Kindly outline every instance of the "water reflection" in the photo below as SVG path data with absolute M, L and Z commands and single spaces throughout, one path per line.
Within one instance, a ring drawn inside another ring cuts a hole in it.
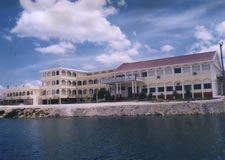
M 92 159 L 101 160 L 109 159 L 138 160 L 136 159 L 147 160 L 151 159 L 155 160 L 159 159 L 176 160 L 194 159 L 198 160 L 202 159 L 206 160 L 225 159 L 225 115 L 215 115 L 211 116 L 183 116 L 161 117 L 122 117 L 94 118 L 70 118 L 48 119 L 8 119 L 0 120 L 0 151 L 1 159 L 71 159 Z

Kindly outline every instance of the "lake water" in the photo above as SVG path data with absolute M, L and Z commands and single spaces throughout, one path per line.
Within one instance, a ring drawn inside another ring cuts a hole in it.
M 65 118 L 43 119 L 0 119 L 0 160 L 89 160 L 225 160 L 225 115 L 201 116 L 195 116 L 182 116 L 160 117 L 119 117 L 97 118 Z

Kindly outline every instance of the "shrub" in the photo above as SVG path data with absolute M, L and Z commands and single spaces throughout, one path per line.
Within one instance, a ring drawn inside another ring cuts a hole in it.
M 164 94 L 162 92 L 159 97 L 159 99 L 164 99 Z
M 142 92 L 141 92 L 138 97 L 138 100 L 144 100 L 146 97 L 146 93 Z
M 191 90 L 185 90 L 185 98 L 187 99 L 191 99 L 192 95 L 190 91 Z
M 150 92 L 148 96 L 148 100 L 152 100 L 153 96 L 151 92 Z
M 178 99 L 178 95 L 176 90 L 174 90 L 173 93 L 173 97 L 174 99 Z

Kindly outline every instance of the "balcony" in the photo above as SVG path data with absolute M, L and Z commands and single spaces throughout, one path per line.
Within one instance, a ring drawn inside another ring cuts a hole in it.
M 125 82 L 134 81 L 138 81 L 142 82 L 144 80 L 142 78 L 133 76 L 127 76 L 125 77 L 117 77 L 106 79 L 102 79 L 101 82 L 103 84 L 110 84 L 120 82 Z

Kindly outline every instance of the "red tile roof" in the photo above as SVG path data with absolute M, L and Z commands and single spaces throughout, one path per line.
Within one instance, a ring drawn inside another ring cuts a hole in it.
M 149 68 L 165 66 L 180 64 L 191 63 L 195 63 L 204 61 L 208 61 L 212 60 L 214 56 L 216 53 L 216 51 L 211 51 L 213 52 L 208 52 L 192 54 L 188 55 L 172 57 L 159 59 L 143 61 L 131 63 L 124 63 L 119 66 L 115 71 L 117 72 L 133 70 Z

